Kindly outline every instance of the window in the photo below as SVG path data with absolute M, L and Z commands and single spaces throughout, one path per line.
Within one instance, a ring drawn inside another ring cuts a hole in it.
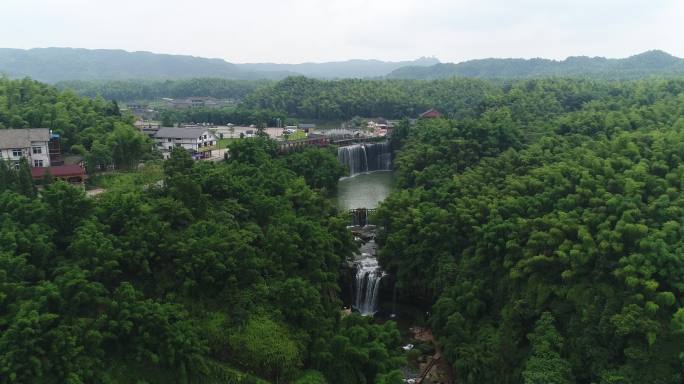
M 170 142 L 173 140 L 170 138 L 168 138 L 167 141 Z
M 32 147 L 32 153 L 35 154 L 42 154 L 42 147 Z
M 43 167 L 43 160 L 34 160 L 34 167 Z
M 22 149 L 13 149 L 12 152 L 13 157 L 21 157 L 23 153 L 22 154 Z

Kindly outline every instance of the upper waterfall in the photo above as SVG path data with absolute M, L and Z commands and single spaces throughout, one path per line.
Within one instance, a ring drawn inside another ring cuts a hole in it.
M 391 170 L 391 153 L 389 143 L 385 141 L 376 143 L 364 143 L 341 147 L 338 150 L 338 159 L 340 163 L 347 166 L 349 170 L 349 176 L 367 172 L 382 170 Z

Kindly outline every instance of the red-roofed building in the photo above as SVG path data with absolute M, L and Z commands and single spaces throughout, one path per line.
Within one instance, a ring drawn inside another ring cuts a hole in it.
M 62 180 L 74 184 L 83 184 L 86 178 L 87 178 L 85 170 L 79 165 L 61 165 L 63 166 L 40 167 L 35 167 L 31 168 L 31 173 L 34 180 L 40 180 L 49 172 L 53 178 Z
M 438 111 L 435 109 L 429 109 L 429 110 L 422 113 L 419 117 L 422 118 L 438 118 L 442 117 L 442 113 Z

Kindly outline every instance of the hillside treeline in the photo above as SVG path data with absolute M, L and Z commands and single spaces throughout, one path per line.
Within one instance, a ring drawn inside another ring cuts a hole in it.
M 49 128 L 53 133 L 60 135 L 60 146 L 63 155 L 73 154 L 85 156 L 90 170 L 99 167 L 131 168 L 137 165 L 140 160 L 155 156 L 152 152 L 153 144 L 148 138 L 132 125 L 132 118 L 121 114 L 117 101 L 107 101 L 100 97 L 92 99 L 77 96 L 72 91 L 60 91 L 53 87 L 29 79 L 11 80 L 0 78 L 0 129 L 19 128 Z
M 37 196 L 23 170 L 15 172 L 0 167 L 0 379 L 10 383 L 69 383 L 91 382 L 114 383 L 255 383 L 259 382 L 348 383 L 389 382 L 402 362 L 399 333 L 393 322 L 379 325 L 357 315 L 341 318 L 340 274 L 355 247 L 344 218 L 317 189 L 325 187 L 327 176 L 315 169 L 319 163 L 328 161 L 330 177 L 337 178 L 342 171 L 334 156 L 323 149 L 289 159 L 274 158 L 276 144 L 266 139 L 252 139 L 233 143 L 231 160 L 224 163 L 194 162 L 184 150 L 178 148 L 164 164 L 164 183 L 111 190 L 95 198 L 86 197 L 82 189 L 59 182 L 48 183 Z M 300 175 L 287 168 L 295 165 Z
M 130 80 L 108 81 L 65 81 L 55 84 L 60 89 L 69 89 L 81 96 L 92 98 L 99 96 L 109 100 L 114 100 L 127 102 L 132 101 L 141 101 L 165 98 L 212 97 L 220 99 L 231 99 L 240 100 L 260 87 L 271 83 L 267 81 L 232 80 L 216 78 L 196 78 L 183 80 Z
M 399 188 L 380 207 L 379 218 L 385 229 L 380 237 L 382 265 L 396 278 L 400 298 L 430 304 L 431 323 L 460 383 L 680 383 L 683 378 L 684 328 L 683 240 L 684 230 L 684 81 L 656 81 L 620 84 L 545 80 L 518 82 L 475 118 L 458 120 L 424 120 L 399 132 L 403 144 L 396 161 Z

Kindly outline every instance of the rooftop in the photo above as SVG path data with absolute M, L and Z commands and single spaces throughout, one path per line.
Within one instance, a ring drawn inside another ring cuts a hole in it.
M 32 141 L 49 141 L 51 137 L 49 128 L 24 128 L 22 129 L 0 129 L 0 148 L 23 148 L 30 147 Z
M 202 127 L 196 128 L 179 128 L 163 127 L 165 128 L 160 128 L 154 136 L 154 137 L 165 138 L 199 138 L 207 129 Z
M 31 173 L 33 178 L 36 179 L 42 178 L 48 170 L 53 177 L 81 176 L 85 175 L 85 170 L 78 165 L 62 165 L 64 166 L 41 167 L 35 167 L 31 168 Z
M 433 108 L 426 111 L 421 114 L 420 115 L 421 118 L 437 118 L 442 116 L 442 114 L 438 111 L 435 109 Z

